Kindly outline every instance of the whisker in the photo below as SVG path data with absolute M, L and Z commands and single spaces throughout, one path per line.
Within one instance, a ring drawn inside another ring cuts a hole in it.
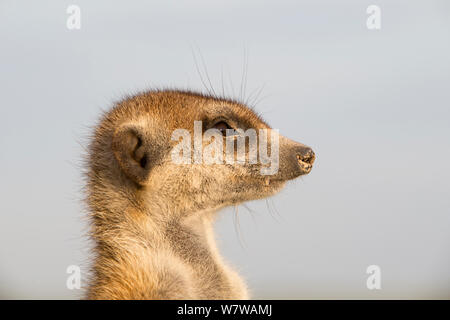
M 232 92 L 232 98 L 234 99 L 236 98 L 235 93 L 234 87 L 232 81 L 232 79 L 230 71 L 228 71 L 228 76 L 230 85 Z
M 256 220 L 254 216 L 254 213 L 255 211 L 251 209 L 248 205 L 244 203 L 244 204 L 241 205 L 249 212 L 254 223 L 256 224 Z
M 204 58 L 199 48 L 198 49 L 199 53 L 203 67 L 203 68 L 212 92 L 213 92 L 214 97 L 217 97 L 217 95 L 215 91 L 210 78 L 209 75 Z
M 271 95 L 266 95 L 261 97 L 256 101 L 255 101 L 254 105 L 257 105 L 258 104 L 263 100 L 269 96 Z
M 243 92 L 243 101 L 245 98 L 247 89 L 248 73 L 248 51 L 246 47 L 244 47 L 244 51 L 245 69 L 245 76 Z
M 277 218 L 274 216 L 269 204 L 267 197 L 266 199 L 265 199 L 268 210 L 269 213 L 276 222 L 279 222 Z
M 256 101 L 259 97 L 266 84 L 265 83 L 261 86 L 257 87 L 251 91 L 251 92 L 247 99 L 246 104 L 250 106 L 256 106 Z
M 283 217 L 276 208 L 275 204 L 275 200 L 271 198 L 267 200 L 269 200 L 269 201 L 272 205 L 272 207 L 275 213 L 280 219 L 284 221 L 284 218 Z
M 233 216 L 234 225 L 235 227 L 235 231 L 237 235 L 241 248 L 245 249 L 245 242 L 240 231 L 240 226 L 238 214 L 238 206 L 234 206 L 235 211 L 234 209 L 235 214 Z
M 206 84 L 206 82 L 204 80 L 199 67 L 195 52 L 191 46 L 191 50 L 193 57 L 196 69 L 200 79 L 204 87 L 207 91 L 209 95 L 213 95 L 212 94 L 210 90 Z
M 222 97 L 225 98 L 225 90 L 224 85 L 223 70 L 223 64 L 221 67 L 221 81 L 222 93 Z

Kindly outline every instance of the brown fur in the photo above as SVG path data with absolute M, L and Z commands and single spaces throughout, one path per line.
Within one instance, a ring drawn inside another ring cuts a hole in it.
M 249 108 L 237 102 L 189 92 L 168 91 L 151 91 L 125 99 L 104 115 L 94 133 L 90 146 L 87 167 L 87 202 L 90 213 L 91 227 L 95 258 L 87 294 L 87 299 L 245 299 L 249 298 L 246 286 L 237 274 L 223 261 L 216 248 L 212 226 L 216 211 L 224 207 L 273 195 L 283 187 L 285 181 L 309 172 L 300 166 L 297 159 L 299 154 L 312 153 L 309 148 L 280 136 L 280 168 L 278 174 L 269 177 L 259 175 L 260 165 L 199 164 L 181 165 L 171 162 L 170 151 L 176 142 L 170 140 L 174 129 L 185 128 L 192 132 L 194 120 L 203 121 L 204 129 L 218 119 L 224 119 L 239 128 L 271 128 Z

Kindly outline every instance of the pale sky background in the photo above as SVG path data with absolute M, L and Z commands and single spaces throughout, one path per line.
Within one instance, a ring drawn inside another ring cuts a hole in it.
M 239 206 L 237 223 L 232 210 L 221 211 L 217 227 L 217 237 L 224 256 L 239 270 L 248 283 L 254 298 L 450 298 L 450 3 L 446 1 L 258 1 L 125 1 L 118 4 L 111 1 L 10 1 L 0 0 L 0 298 L 78 298 L 81 291 L 66 289 L 66 266 L 79 264 L 84 271 L 89 261 L 81 196 L 82 181 L 80 167 L 86 138 L 101 112 L 124 94 L 154 86 L 203 89 L 194 63 L 193 52 L 201 52 L 214 86 L 220 89 L 223 70 L 227 94 L 237 96 L 246 54 L 248 58 L 247 94 L 264 85 L 257 109 L 270 124 L 284 135 L 313 147 L 318 158 L 311 174 L 288 185 L 284 191 L 270 200 L 248 203 L 251 212 Z M 70 31 L 66 28 L 67 8 L 71 3 L 81 7 L 81 30 Z M 366 267 L 373 264 L 380 266 L 382 290 L 366 289 Z M 371 3 L 381 7 L 381 30 L 368 30 L 366 9 Z

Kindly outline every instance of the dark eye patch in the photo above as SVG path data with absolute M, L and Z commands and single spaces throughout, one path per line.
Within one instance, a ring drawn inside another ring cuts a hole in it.
M 225 134 L 227 129 L 232 129 L 225 121 L 221 121 L 217 123 L 211 128 L 219 129 L 218 130 L 222 132 L 222 134 Z

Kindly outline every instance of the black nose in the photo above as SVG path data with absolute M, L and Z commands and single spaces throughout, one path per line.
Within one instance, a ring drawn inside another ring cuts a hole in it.
M 297 154 L 296 156 L 299 164 L 301 168 L 307 171 L 311 170 L 313 164 L 315 160 L 315 154 L 311 148 L 307 147 L 304 147 L 299 150 L 297 150 Z

